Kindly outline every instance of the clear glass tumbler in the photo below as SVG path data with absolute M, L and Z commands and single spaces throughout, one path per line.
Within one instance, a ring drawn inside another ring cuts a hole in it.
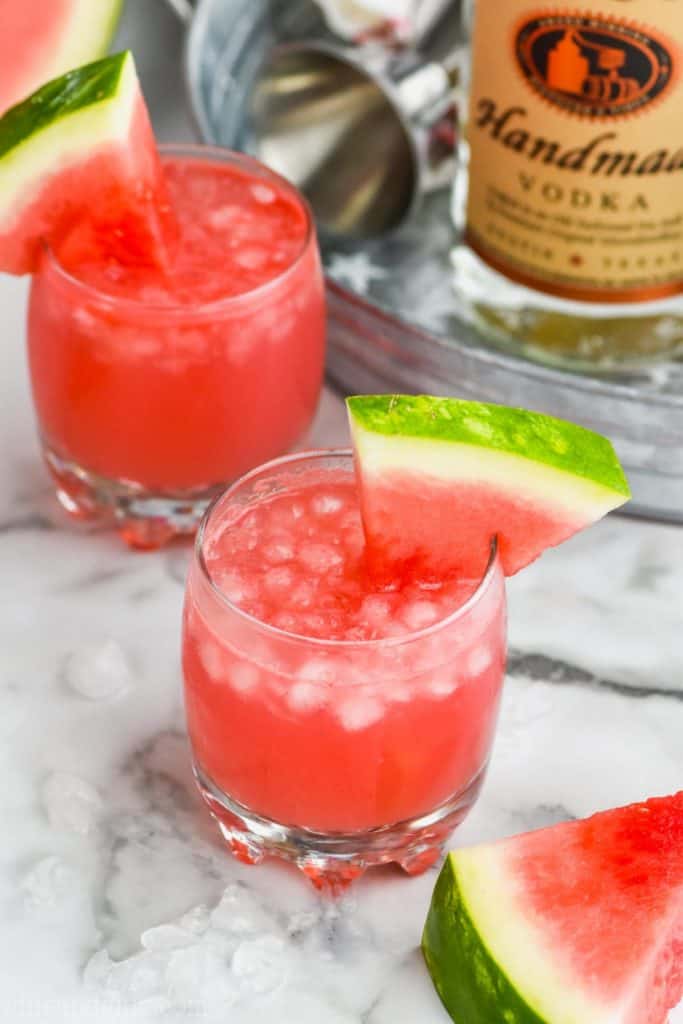
M 505 582 L 494 543 L 487 572 L 465 604 L 431 627 L 378 640 L 328 640 L 292 634 L 252 617 L 234 603 L 207 566 L 213 542 L 266 500 L 312 481 L 324 487 L 326 478 L 353 480 L 353 459 L 349 452 L 312 452 L 277 460 L 255 470 L 234 484 L 209 510 L 198 533 L 187 586 L 183 633 L 186 712 L 197 783 L 226 841 L 240 859 L 253 863 L 270 854 L 295 862 L 318 886 L 343 886 L 371 866 L 394 860 L 410 873 L 421 872 L 438 858 L 443 842 L 468 811 L 479 793 L 493 740 L 506 657 Z
M 303 437 L 314 415 L 321 388 L 325 342 L 324 286 L 314 226 L 307 206 L 292 186 L 247 156 L 204 146 L 161 147 L 162 159 L 182 166 L 186 245 L 201 245 L 192 238 L 192 202 L 207 202 L 201 193 L 208 170 L 226 168 L 247 178 L 266 220 L 274 196 L 284 196 L 305 222 L 303 244 L 293 260 L 283 264 L 267 232 L 259 251 L 249 238 L 249 225 L 241 224 L 239 206 L 222 205 L 215 210 L 216 230 L 244 263 L 245 281 L 251 272 L 250 259 L 272 258 L 281 262 L 275 276 L 254 288 L 206 302 L 192 300 L 191 281 L 180 281 L 186 292 L 182 300 L 141 299 L 139 288 L 127 294 L 128 269 L 110 268 L 117 280 L 110 291 L 99 286 L 109 271 L 98 276 L 98 288 L 75 277 L 48 251 L 32 284 L 28 328 L 31 379 L 43 451 L 62 505 L 75 517 L 111 517 L 130 544 L 153 548 L 179 533 L 193 532 L 210 500 L 249 468 L 289 450 Z M 209 275 L 219 270 L 214 263 L 203 271 Z

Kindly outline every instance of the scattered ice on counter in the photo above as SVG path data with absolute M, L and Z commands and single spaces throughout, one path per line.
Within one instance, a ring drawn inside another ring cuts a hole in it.
M 84 971 L 84 981 L 87 986 L 97 989 L 106 1000 L 115 1004 L 133 1006 L 152 1003 L 160 1010 L 166 1008 L 168 1004 L 163 995 L 164 972 L 167 958 L 161 954 L 138 955 L 118 962 L 112 961 L 106 950 L 100 950 L 92 956 Z
M 297 1005 L 297 995 L 308 978 L 323 971 L 335 987 L 328 931 L 337 923 L 342 907 L 326 909 L 318 905 L 308 910 L 289 913 L 278 911 L 243 882 L 229 884 L 214 909 L 199 906 L 180 917 L 144 931 L 140 950 L 123 960 L 114 962 L 105 949 L 94 953 L 84 969 L 84 982 L 95 998 L 120 1007 L 133 1007 L 146 1014 L 145 1021 L 158 1013 L 160 1020 L 190 1017 L 211 1024 L 225 1024 L 235 1016 L 242 1020 L 249 1014 L 267 1013 L 275 1006 L 275 1020 L 290 1020 L 288 1013 L 283 1016 L 276 1008 Z
M 173 952 L 169 959 L 165 974 L 166 992 L 173 1005 L 182 1007 L 187 1010 L 203 1010 L 226 1009 L 236 1001 L 237 993 L 235 982 L 228 968 L 228 954 L 226 949 L 208 942 L 202 942 Z
M 74 871 L 70 865 L 60 857 L 52 855 L 44 858 L 35 864 L 25 875 L 20 883 L 26 903 L 37 908 L 51 908 L 58 905 L 62 899 L 75 884 L 76 876 Z
M 380 700 L 372 696 L 361 694 L 354 694 L 335 702 L 335 709 L 343 727 L 350 731 L 359 731 L 369 727 L 381 718 L 383 714 L 383 706 Z
M 95 827 L 103 806 L 102 799 L 98 791 L 92 784 L 77 776 L 64 772 L 55 772 L 46 779 L 42 788 L 42 803 L 50 823 L 54 828 L 66 829 L 82 835 L 88 834 Z
M 293 936 L 301 935 L 309 931 L 319 923 L 321 919 L 321 913 L 319 909 L 316 910 L 298 911 L 292 914 L 289 919 L 287 925 L 287 931 L 288 935 Z
M 151 952 L 162 952 L 175 950 L 190 945 L 196 941 L 197 936 L 184 928 L 181 924 L 162 924 L 142 932 L 140 940 L 143 948 Z
M 286 982 L 289 971 L 289 959 L 286 946 L 282 939 L 274 935 L 266 935 L 255 939 L 242 941 L 235 952 L 232 961 L 232 971 L 239 981 L 240 987 L 244 992 L 262 995 L 273 991 Z
M 234 883 L 227 886 L 219 902 L 210 914 L 211 928 L 242 938 L 254 936 L 260 931 L 268 930 L 271 925 L 270 917 L 248 888 L 240 883 Z
M 129 662 L 121 646 L 111 638 L 102 643 L 87 646 L 73 652 L 67 659 L 64 669 L 64 678 L 69 688 L 81 696 L 91 700 L 103 700 L 124 693 L 131 687 L 133 678 Z

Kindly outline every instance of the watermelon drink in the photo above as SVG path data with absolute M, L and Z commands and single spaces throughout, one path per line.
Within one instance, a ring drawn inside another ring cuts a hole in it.
M 322 379 L 325 333 L 323 284 L 314 230 L 308 210 L 293 188 L 248 157 L 203 147 L 165 148 L 161 157 L 170 199 L 178 224 L 178 239 L 167 266 L 124 265 L 103 255 L 100 239 L 79 231 L 61 248 L 59 258 L 47 251 L 32 284 L 29 318 L 29 350 L 33 390 L 45 457 L 57 482 L 60 501 L 70 511 L 82 517 L 113 509 L 125 538 L 141 546 L 155 546 L 174 533 L 193 530 L 210 497 L 252 466 L 290 449 L 304 435 L 315 411 Z
M 408 574 L 379 582 L 367 573 L 358 493 L 350 453 L 320 453 L 283 458 L 253 472 L 234 485 L 210 510 L 199 533 L 186 596 L 183 651 L 187 718 L 199 786 L 233 852 L 252 862 L 271 852 L 294 861 L 320 884 L 348 881 L 368 866 L 396 860 L 409 872 L 421 871 L 436 859 L 441 843 L 464 816 L 478 794 L 492 744 L 505 662 L 505 597 L 503 573 L 494 547 L 482 579 L 448 576 L 423 583 Z

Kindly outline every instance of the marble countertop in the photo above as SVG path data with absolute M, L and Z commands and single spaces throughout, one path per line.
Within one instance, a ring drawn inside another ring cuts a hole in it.
M 431 986 L 417 947 L 436 872 L 411 880 L 390 868 L 365 876 L 338 905 L 324 903 L 294 870 L 275 864 L 246 868 L 226 854 L 193 788 L 184 726 L 179 659 L 179 630 L 187 547 L 146 555 L 129 552 L 110 533 L 76 528 L 59 513 L 37 453 L 24 353 L 25 283 L 0 278 L 3 344 L 0 350 L 0 731 L 0 815 L 4 836 L 0 851 L 0 1018 L 11 1022 L 114 1024 L 145 1022 L 249 1024 L 259 1016 L 285 1024 L 446 1024 L 448 1019 Z M 453 841 L 471 844 L 681 788 L 683 771 L 683 529 L 613 517 L 545 557 L 509 584 L 511 655 L 498 739 L 482 798 Z M 170 82 L 160 60 L 180 45 L 180 29 L 167 20 L 149 30 L 153 0 L 138 0 L 125 22 L 120 42 L 134 41 L 162 137 L 187 135 L 187 120 L 167 116 L 167 104 L 183 90 L 181 80 Z M 346 440 L 341 400 L 327 392 L 310 443 L 331 444 Z M 672 1015 L 671 1024 L 683 1024 L 683 1005 Z
M 2 571 L 0 626 L 0 816 L 5 837 L 0 850 L 0 1015 L 3 1020 L 45 1022 L 252 1022 L 257 1013 L 287 1024 L 446 1024 L 417 948 L 436 872 L 411 880 L 391 868 L 366 876 L 339 905 L 324 904 L 294 870 L 277 864 L 242 867 L 224 851 L 193 789 L 184 726 L 178 646 L 187 547 L 151 554 L 132 553 L 108 532 L 78 528 L 64 521 L 38 459 L 23 349 L 25 283 L 0 279 L 3 332 L 0 378 L 0 567 Z M 509 584 L 511 656 L 499 734 L 482 798 L 454 840 L 463 844 L 497 837 L 679 788 L 683 777 L 683 529 L 614 517 L 544 557 Z M 311 438 L 313 444 L 341 443 L 345 430 L 341 401 L 327 392 Z M 671 1020 L 683 1023 L 683 1005 Z

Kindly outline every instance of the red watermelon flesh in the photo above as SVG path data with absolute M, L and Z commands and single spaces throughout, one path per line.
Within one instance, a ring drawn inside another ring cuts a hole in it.
M 378 574 L 409 573 L 423 579 L 453 574 L 479 579 L 487 566 L 492 539 L 496 537 L 505 574 L 512 575 L 535 559 L 548 547 L 558 544 L 629 499 L 629 487 L 609 440 L 578 425 L 539 413 L 497 405 L 432 396 L 373 395 L 347 398 L 368 558 Z
M 664 1024 L 669 1010 L 683 997 L 683 792 L 483 846 L 453 852 L 449 857 L 436 888 L 424 936 L 424 953 L 440 994 L 455 1020 L 488 1024 L 494 1011 L 511 1024 Z M 472 963 L 484 950 L 488 969 L 477 976 Z
M 0 0 L 0 114 L 33 92 L 40 84 L 104 54 L 115 29 L 123 0 Z
M 124 53 L 88 65 L 51 82 L 0 118 L 0 270 L 19 275 L 35 271 L 47 245 L 67 268 L 77 265 L 80 253 L 102 252 L 102 259 L 163 264 L 173 237 L 173 220 L 153 133 L 130 54 Z

